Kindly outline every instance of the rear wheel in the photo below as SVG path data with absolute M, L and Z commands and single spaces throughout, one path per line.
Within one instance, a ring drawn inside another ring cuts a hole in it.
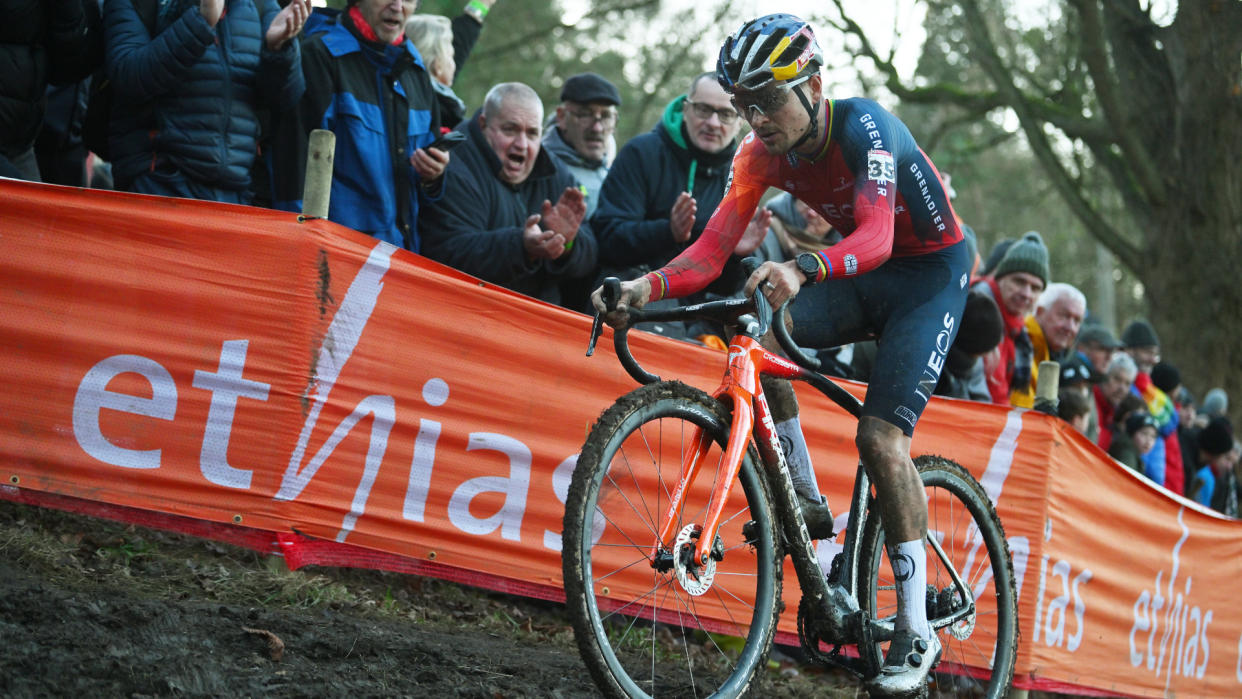
M 755 673 L 765 666 L 781 606 L 781 553 L 771 501 L 752 445 L 724 511 L 709 564 L 697 565 L 686 553 L 697 542 L 712 486 L 717 478 L 730 425 L 728 409 L 706 394 L 676 381 L 647 385 L 625 396 L 603 414 L 590 433 L 579 457 L 566 503 L 562 554 L 567 605 L 583 659 L 600 689 L 608 696 L 739 696 L 752 689 Z M 712 439 L 697 478 L 675 516 L 675 550 L 654 552 L 686 454 L 694 451 L 696 427 Z
M 1016 594 L 1011 557 L 1000 520 L 985 492 L 970 473 L 954 462 L 936 456 L 924 456 L 914 460 L 926 489 L 928 508 L 928 531 L 945 552 L 943 559 L 931 545 L 927 545 L 928 618 L 937 629 L 944 650 L 935 676 L 938 691 L 969 696 L 1003 697 L 1008 693 L 1014 674 L 1018 641 Z M 891 622 L 897 612 L 895 586 L 886 551 L 881 517 L 872 509 L 864 529 L 859 570 L 859 604 L 868 619 Z M 859 647 L 869 672 L 877 672 L 889 645 L 885 641 Z M 950 567 L 958 573 L 974 600 L 973 611 L 955 586 Z M 961 617 L 952 623 L 943 622 L 955 616 Z

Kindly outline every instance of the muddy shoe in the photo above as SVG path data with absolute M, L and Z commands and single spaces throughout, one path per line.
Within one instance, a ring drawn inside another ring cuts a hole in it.
M 812 539 L 830 539 L 833 535 L 833 516 L 824 496 L 819 496 L 818 502 L 814 501 L 799 493 L 797 497 L 808 532 Z
M 878 675 L 867 682 L 867 688 L 872 697 L 914 697 L 922 694 L 926 688 L 928 674 L 940 659 L 942 647 L 935 634 L 929 639 L 922 638 L 910 631 L 897 631 L 894 637 L 883 667 Z

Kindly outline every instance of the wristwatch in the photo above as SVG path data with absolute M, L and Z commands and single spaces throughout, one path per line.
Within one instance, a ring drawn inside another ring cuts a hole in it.
M 818 256 L 814 253 L 808 252 L 804 252 L 797 255 L 796 262 L 799 271 L 803 273 L 806 278 L 805 285 L 813 284 L 817 282 L 821 266 Z

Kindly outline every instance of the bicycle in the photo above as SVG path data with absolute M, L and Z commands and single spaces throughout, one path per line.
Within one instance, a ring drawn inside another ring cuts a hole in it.
M 785 328 L 783 307 L 776 317 L 759 291 L 751 299 L 730 299 L 671 309 L 630 311 L 630 322 L 699 318 L 738 325 L 728 348 L 726 373 L 715 395 L 649 374 L 630 354 L 626 328 L 613 333 L 617 356 L 630 375 L 643 384 L 604 411 L 589 433 L 577 463 L 566 502 L 562 554 L 567 605 L 581 655 L 599 689 L 607 696 L 738 696 L 754 689 L 755 673 L 766 666 L 781 611 L 785 555 L 788 551 L 801 591 L 796 628 L 803 651 L 813 662 L 843 668 L 866 680 L 879 672 L 895 618 L 896 594 L 884 546 L 884 533 L 866 472 L 858 463 L 842 547 L 825 577 L 807 531 L 759 379 L 760 373 L 807 382 L 857 419 L 862 405 L 846 390 L 815 370 L 818 362 L 795 345 Z M 954 677 L 955 689 L 1000 698 L 1009 691 L 1015 669 L 1018 629 L 1013 567 L 1002 525 L 986 493 L 967 470 L 943 457 L 922 456 L 914 460 L 928 492 L 928 617 L 944 643 L 937 677 Z M 759 342 L 770 326 L 791 361 L 765 350 Z M 619 281 L 605 281 L 605 301 L 615 310 Z M 587 351 L 590 357 L 602 330 L 598 314 Z

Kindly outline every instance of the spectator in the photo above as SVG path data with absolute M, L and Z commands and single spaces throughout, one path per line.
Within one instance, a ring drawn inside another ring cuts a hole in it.
M 95 0 L 0 0 L 0 21 L 4 28 L 0 38 L 0 98 L 0 175 L 36 181 L 41 179 L 33 146 L 43 124 L 46 105 L 46 91 L 49 85 L 68 85 L 88 77 L 97 63 L 101 44 L 98 31 L 88 20 L 86 3 L 94 4 Z
M 1037 232 L 1031 231 L 1009 247 L 991 275 L 982 279 L 972 287 L 991 295 L 1001 312 L 1005 327 L 1005 335 L 998 347 L 985 358 L 985 371 L 993 403 L 1029 407 L 1033 406 L 1033 392 L 1027 392 L 1032 382 L 1034 350 L 1024 319 L 1033 309 L 1049 278 L 1048 252 Z
M 1126 326 L 1121 337 L 1121 341 L 1124 348 L 1134 359 L 1140 373 L 1149 374 L 1154 366 L 1160 359 L 1159 339 L 1153 327 L 1146 320 L 1136 319 Z
M 1090 439 L 1088 431 L 1090 417 L 1092 413 L 1092 403 L 1091 399 L 1083 395 L 1079 390 L 1061 390 L 1058 399 L 1058 416 L 1067 422 L 1075 429 Z
M 600 190 L 599 203 L 591 223 L 600 243 L 600 266 L 604 274 L 630 280 L 661 267 L 697 240 L 724 195 L 741 122 L 727 95 L 710 72 L 695 76 L 686 94 L 673 100 L 665 109 L 661 122 L 648 132 L 635 137 L 621 148 Z M 707 288 L 707 292 L 728 296 L 736 291 L 740 282 L 737 263 L 763 240 L 760 236 L 744 236 L 751 244 L 750 249 L 738 249 L 722 278 Z M 679 322 L 644 328 L 691 340 L 703 334 L 700 328 L 687 328 Z M 659 302 L 664 305 L 701 302 L 706 296 L 702 291 L 684 299 Z M 705 330 L 718 335 L 723 331 L 713 328 Z
M 1102 377 L 1107 371 L 1107 366 L 1114 352 L 1123 346 L 1104 325 L 1093 323 L 1086 323 L 1081 329 L 1077 343 L 1078 352 L 1089 362 L 1093 369 Z
M 1112 442 L 1108 450 L 1109 455 L 1127 467 L 1143 474 L 1143 456 L 1153 448 L 1157 440 L 1157 430 L 1155 420 L 1140 404 L 1127 415 L 1123 421 L 1117 424 Z
M 1025 329 L 1031 340 L 1033 352 L 1030 382 L 1023 388 L 1014 387 L 1009 396 L 1014 405 L 1033 405 L 1038 382 L 1038 369 L 1041 362 L 1049 360 L 1064 363 L 1071 352 L 1086 310 L 1086 300 L 1082 292 L 1071 285 L 1063 283 L 1053 283 L 1048 286 L 1039 297 L 1034 314 L 1025 318 Z
M 1193 497 L 1190 487 L 1198 468 L 1197 459 L 1198 450 L 1197 441 L 1198 434 L 1201 428 L 1198 424 L 1198 419 L 1195 398 L 1185 386 L 1181 384 L 1173 395 L 1174 401 L 1178 411 L 1179 426 L 1177 431 L 1179 444 L 1183 462 L 1184 494 L 1188 497 Z
M 450 157 L 438 149 L 426 148 L 439 133 L 439 110 L 428 72 L 412 43 L 401 34 L 415 3 L 392 0 L 351 0 L 349 7 L 333 20 L 321 21 L 304 42 L 303 62 L 308 88 L 295 113 L 277 130 L 277 175 L 273 180 L 277 208 L 300 212 L 309 132 L 315 128 L 334 131 L 336 143 L 328 219 L 414 252 L 421 251 L 417 217 L 421 206 L 443 194 L 443 174 Z
M 755 253 L 761 260 L 779 262 L 793 259 L 802 252 L 815 252 L 826 248 L 842 240 L 842 236 L 817 212 L 804 202 L 783 191 L 770 199 L 755 215 L 763 218 L 765 211 L 770 213 L 767 217 L 759 220 L 760 225 L 766 220 L 769 232 L 760 247 Z
M 991 401 L 984 372 L 983 357 L 1000 343 L 1004 333 L 1004 326 L 1000 311 L 991 296 L 973 289 L 967 297 L 958 334 L 949 351 L 935 391 L 936 395 L 986 402 Z
M 1170 397 L 1153 383 L 1150 373 L 1160 358 L 1159 340 L 1152 326 L 1144 320 L 1135 320 L 1126 327 L 1122 335 L 1123 350 L 1133 358 L 1138 370 L 1132 391 L 1144 400 L 1157 423 L 1161 438 L 1154 449 L 1145 456 L 1145 470 L 1154 481 L 1174 492 L 1181 494 L 1184 487 L 1184 474 L 1179 442 L 1176 438 L 1178 423 L 1177 411 Z
M 1200 412 L 1200 418 L 1204 425 L 1211 419 L 1217 417 L 1225 416 L 1228 411 L 1228 400 L 1227 393 L 1221 388 L 1217 387 L 1208 391 L 1204 398 Z
M 612 83 L 596 73 L 583 73 L 567 78 L 561 92 L 561 102 L 555 113 L 555 126 L 548 129 L 543 138 L 543 147 L 562 161 L 582 187 L 586 198 L 588 219 L 597 207 L 600 188 L 608 172 L 608 145 L 613 136 L 617 121 L 617 108 L 621 103 L 620 93 Z
M 1080 430 L 1093 442 L 1097 442 L 1099 435 L 1099 422 L 1098 413 L 1092 392 L 1092 386 L 1104 378 L 1103 373 L 1097 373 L 1079 353 L 1072 353 L 1061 365 L 1059 383 L 1059 396 L 1063 403 L 1067 394 L 1074 394 L 1081 396 L 1083 404 L 1087 406 L 1085 426 Z
M 482 110 L 456 128 L 468 137 L 447 169 L 445 196 L 424 210 L 421 223 L 425 230 L 425 254 L 433 259 L 502 286 L 554 303 L 562 303 L 561 286 L 593 275 L 597 258 L 595 238 L 584 219 L 586 203 L 567 168 L 541 148 L 542 104 L 533 89 L 523 83 L 502 83 L 489 89 Z
M 260 134 L 259 104 L 266 103 L 275 111 L 295 107 L 304 89 L 297 36 L 310 13 L 309 0 L 295 0 L 282 10 L 274 0 L 257 3 L 228 3 L 223 0 L 173 0 L 159 5 L 153 32 L 132 1 L 113 0 L 105 4 L 107 73 L 117 93 L 109 125 L 109 146 L 116 188 L 126 191 L 236 203 L 250 202 L 250 175 Z
M 453 56 L 452 24 L 449 18 L 440 15 L 414 14 L 406 21 L 404 33 L 415 46 L 430 74 L 440 112 L 442 131 L 453 129 L 466 117 L 466 105 L 452 89 L 456 68 Z
M 1015 242 L 1013 239 L 1003 239 L 995 244 L 977 271 L 980 277 L 991 276 L 1007 252 L 1009 247 Z
M 1137 372 L 1137 368 L 1132 358 L 1126 353 L 1117 353 L 1113 357 L 1106 369 L 1104 381 L 1092 387 L 1099 417 L 1100 431 L 1098 445 L 1103 449 L 1107 450 L 1113 435 L 1113 427 L 1118 406 L 1126 396 L 1131 395 L 1131 390 Z
M 1182 495 L 1185 485 L 1188 481 L 1186 470 L 1186 456 L 1182 449 L 1180 436 L 1181 430 L 1183 409 L 1178 403 L 1177 397 L 1181 395 L 1182 391 L 1180 372 L 1177 367 L 1167 362 L 1160 361 L 1153 366 L 1150 375 L 1152 385 L 1168 397 L 1176 424 L 1175 428 L 1162 435 L 1166 466 L 1165 488 Z
M 1238 517 L 1237 496 L 1237 479 L 1234 473 L 1236 457 L 1232 427 L 1228 417 L 1213 417 L 1198 435 L 1198 447 L 1197 462 L 1199 466 L 1188 489 L 1188 496 L 1201 504 L 1233 517 Z

